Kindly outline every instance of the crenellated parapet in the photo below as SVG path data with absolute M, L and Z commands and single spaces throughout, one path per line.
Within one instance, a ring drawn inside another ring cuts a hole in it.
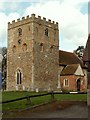
M 36 15 L 35 14 L 31 14 L 31 16 L 27 15 L 29 16 L 26 16 L 26 18 L 24 17 L 23 16 L 21 20 L 20 18 L 18 19 L 16 20 L 18 21 L 13 20 L 12 23 L 8 22 L 8 29 L 14 28 L 19 26 L 23 26 L 21 25 L 29 23 L 32 22 L 30 23 L 35 22 L 40 25 L 41 23 L 41 25 L 45 25 L 51 27 L 55 29 L 58 29 L 58 22 L 55 23 L 55 21 L 51 21 L 49 18 L 47 21 L 45 17 L 41 18 L 41 16 L 36 17 Z

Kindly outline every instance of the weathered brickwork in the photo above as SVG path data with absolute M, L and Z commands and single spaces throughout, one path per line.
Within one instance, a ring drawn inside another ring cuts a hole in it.
M 11 25 L 11 23 L 8 23 L 8 44 L 7 63 L 7 90 L 11 91 L 16 90 L 36 90 L 36 89 L 41 91 L 56 90 L 58 85 L 58 78 L 59 58 L 59 36 L 58 23 L 52 22 L 51 21 L 51 20 L 46 21 L 46 18 L 41 19 L 41 17 L 40 16 L 36 17 L 35 16 L 33 13 L 30 18 L 28 15 L 26 19 L 23 16 L 22 20 L 18 19 L 17 22 L 13 21 Z M 17 79 L 21 80 L 21 83 L 18 84 Z M 20 72 L 19 77 L 19 78 L 18 77 L 18 71 Z M 21 73 L 21 77 L 20 75 Z

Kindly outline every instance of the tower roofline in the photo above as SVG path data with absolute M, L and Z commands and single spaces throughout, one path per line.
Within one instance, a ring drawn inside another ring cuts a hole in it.
M 9 21 L 8 24 L 8 29 L 9 29 L 19 26 L 23 24 L 29 23 L 33 21 L 38 23 L 45 24 L 46 23 L 48 25 L 52 25 L 50 26 L 58 29 L 58 22 L 55 23 L 55 21 L 51 21 L 49 18 L 47 21 L 45 17 L 41 18 L 42 17 L 38 15 L 38 16 L 37 18 L 35 14 L 31 14 L 31 16 L 28 15 L 28 16 L 25 17 L 27 18 L 23 17 L 20 19 L 19 17 L 16 22 L 14 19 L 11 23 Z

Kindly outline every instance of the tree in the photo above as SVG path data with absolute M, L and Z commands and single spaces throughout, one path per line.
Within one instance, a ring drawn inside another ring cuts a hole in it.
M 4 89 L 5 91 L 6 87 L 6 81 L 7 69 L 7 49 L 8 48 L 4 47 L 2 49 L 2 54 L 3 58 L 2 63 L 2 89 Z
M 2 49 L 2 54 L 4 57 L 7 53 L 7 49 L 8 48 L 4 47 Z
M 79 57 L 82 58 L 84 53 L 85 48 L 83 47 L 85 46 L 78 46 L 78 47 L 75 51 L 74 49 L 74 53 Z

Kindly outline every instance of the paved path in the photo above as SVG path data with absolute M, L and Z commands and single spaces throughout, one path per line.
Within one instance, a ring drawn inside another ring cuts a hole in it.
M 62 102 L 64 103 L 59 102 L 55 101 L 57 102 L 53 102 L 53 103 L 38 107 L 31 110 L 31 109 L 26 110 L 21 112 L 14 113 L 13 115 L 13 113 L 7 114 L 10 116 L 22 118 L 87 118 L 88 116 L 88 111 L 87 106 L 85 102 L 74 102 L 76 103 L 72 102 Z
M 87 118 L 88 116 L 88 114 L 87 107 L 85 106 L 74 105 L 70 107 L 62 110 L 50 111 L 45 111 L 43 112 L 39 111 L 35 113 L 27 113 L 27 116 L 24 117 L 37 118 Z

